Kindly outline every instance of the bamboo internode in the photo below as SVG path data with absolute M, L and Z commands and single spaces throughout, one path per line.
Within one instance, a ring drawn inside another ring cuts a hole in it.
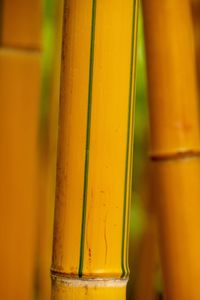
M 181 159 L 158 162 L 154 162 L 153 164 L 155 195 L 157 199 L 160 237 L 161 256 L 164 275 L 167 299 L 173 300 L 179 298 L 185 300 L 189 299 L 194 300 L 198 300 L 200 296 L 200 292 L 198 288 L 200 269 L 199 255 L 200 251 L 200 241 L 199 234 L 200 222 L 199 218 L 200 204 L 199 200 L 200 190 L 199 180 L 200 176 L 200 163 L 199 158 L 187 158 Z
M 198 0 L 190 0 L 191 2 L 191 8 L 193 21 L 194 31 L 195 42 L 196 54 L 196 64 L 197 68 L 198 82 L 200 82 L 200 1 Z M 199 90 L 200 92 L 200 89 Z
M 199 181 L 200 175 L 199 152 L 200 137 L 199 132 L 199 114 L 194 45 L 194 40 L 189 0 L 169 0 L 163 1 L 155 0 L 151 1 L 143 0 L 143 5 L 148 72 L 149 88 L 149 101 L 151 133 L 151 145 L 152 171 L 154 175 L 154 199 L 157 199 L 157 212 L 159 221 L 160 245 L 166 295 L 167 299 L 200 300 L 200 290 L 198 286 L 200 275 L 200 263 L 199 259 L 200 247 L 200 238 L 199 234 L 200 222 L 199 214 L 200 208 L 199 196 L 200 192 Z
M 143 0 L 143 5 L 147 58 L 150 110 L 151 143 L 150 147 L 151 155 L 156 157 L 169 155 L 182 152 L 198 152 L 200 149 L 199 116 L 198 96 L 196 75 L 194 39 L 194 36 L 188 0 L 181 1 L 177 0 L 158 1 L 154 0 L 149 5 L 147 0 Z
M 125 284 L 113 287 L 106 285 L 107 280 L 122 282 L 128 277 L 127 251 L 128 245 L 130 190 L 132 171 L 133 115 L 134 108 L 133 101 L 134 95 L 137 16 L 137 1 L 128 0 L 125 5 L 123 0 L 102 1 L 90 0 L 65 1 L 63 35 L 62 61 L 59 132 L 57 174 L 57 183 L 55 217 L 53 257 L 52 270 L 52 299 L 86 299 L 85 293 L 88 293 L 87 299 L 125 299 Z M 78 288 L 77 283 L 77 277 L 81 282 L 86 279 L 93 279 L 95 284 L 91 287 L 86 281 L 86 286 Z M 63 281 L 59 282 L 55 278 L 72 279 L 72 286 L 64 285 Z M 101 288 L 97 285 L 99 281 L 104 283 Z
M 20 48 L 37 49 L 41 48 L 42 22 L 42 1 L 38 0 L 1 0 L 0 9 L 1 9 L 0 32 L 1 32 L 0 37 L 1 45 L 8 47 Z
M 27 300 L 33 297 L 35 269 L 36 221 L 37 200 L 38 194 L 37 169 L 37 141 L 38 135 L 39 113 L 40 86 L 41 80 L 41 55 L 40 51 L 41 43 L 41 11 L 42 5 L 40 1 L 6 0 L 1 1 L 0 18 L 0 109 L 1 116 L 0 121 L 1 136 L 0 159 L 0 193 L 1 197 L 0 206 L 0 254 L 1 276 L 0 282 L 1 298 L 8 300 Z
M 37 183 L 36 179 L 37 173 L 37 139 L 38 117 L 40 82 L 40 55 L 36 55 L 31 53 L 26 53 L 16 50 L 6 50 L 0 49 L 0 88 L 1 110 L 0 128 L 2 133 L 1 137 L 0 158 L 0 172 L 1 176 L 0 189 L 1 198 L 0 211 L 0 222 L 1 226 L 0 239 L 0 263 L 2 273 L 0 283 L 0 287 L 2 298 L 10 300 L 15 299 L 24 300 L 31 299 L 33 291 L 35 251 L 34 250 L 36 238 L 36 211 Z M 31 78 L 28 76 L 31 72 Z

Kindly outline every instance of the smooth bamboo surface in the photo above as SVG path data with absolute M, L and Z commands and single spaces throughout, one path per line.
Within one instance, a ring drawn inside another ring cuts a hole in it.
M 24 300 L 31 299 L 33 295 L 34 269 L 35 254 L 34 250 L 36 238 L 36 218 L 37 182 L 36 178 L 37 174 L 37 141 L 38 116 L 40 81 L 40 54 L 22 52 L 17 50 L 9 50 L 0 49 L 0 85 L 1 113 L 0 124 L 1 136 L 0 159 L 0 193 L 1 197 L 0 206 L 0 256 L 1 274 L 0 287 L 2 299 L 11 300 Z
M 0 206 L 0 259 L 1 271 L 0 282 L 1 298 L 8 300 L 23 300 L 32 299 L 34 292 L 35 268 L 36 254 L 35 256 L 36 236 L 37 205 L 38 195 L 38 183 L 37 179 L 38 171 L 38 162 L 37 158 L 38 152 L 39 100 L 40 99 L 41 67 L 41 54 L 40 50 L 41 34 L 41 15 L 42 5 L 40 1 L 17 1 L 3 0 L 1 3 L 0 25 L 0 109 L 1 115 L 0 122 L 1 136 L 0 159 L 0 193 L 1 197 Z
M 199 198 L 200 192 L 199 177 L 200 179 L 200 162 L 199 158 L 186 158 L 182 160 L 172 161 L 154 162 L 152 166 L 155 178 L 154 188 L 157 199 L 160 237 L 161 257 L 164 275 L 164 283 L 166 290 L 167 299 L 173 300 L 178 298 L 184 300 L 188 299 L 197 300 L 200 298 L 199 280 L 200 272 L 200 263 L 199 259 L 200 247 L 200 239 L 199 234 L 200 222 L 199 218 L 200 204 Z
M 157 300 L 156 281 L 156 273 L 158 265 L 158 246 L 157 227 L 157 223 L 155 211 L 155 199 L 153 198 L 152 187 L 152 176 L 151 172 L 150 164 L 145 155 L 144 159 L 144 163 L 142 175 L 140 175 L 139 184 L 139 188 L 138 192 L 140 197 L 138 201 L 140 201 L 144 216 L 142 222 L 140 237 L 136 239 L 136 230 L 134 231 L 134 235 L 135 239 L 133 239 L 132 244 L 132 248 L 130 252 L 130 257 L 132 258 L 133 264 L 132 268 L 134 272 L 131 279 L 132 283 L 130 299 L 135 300 Z M 145 138 L 147 135 L 147 131 L 146 133 Z M 134 221 L 134 215 L 133 218 Z
M 153 216 L 148 216 L 147 227 L 144 232 L 140 247 L 140 252 L 138 264 L 138 269 L 137 278 L 135 278 L 136 283 L 135 292 L 135 299 L 140 300 L 156 300 L 155 276 L 156 271 L 157 253 L 157 247 L 156 234 L 155 221 Z
M 198 284 L 200 276 L 200 263 L 199 259 L 200 247 L 200 238 L 199 234 L 200 222 L 199 214 L 200 208 L 199 198 L 200 194 L 199 179 L 200 174 L 199 155 L 199 110 L 198 103 L 193 28 L 189 1 L 171 0 L 161 1 L 155 0 L 151 1 L 143 0 L 143 7 L 147 60 L 149 87 L 149 104 L 151 128 L 151 146 L 152 172 L 154 179 L 154 199 L 157 199 L 157 213 L 159 221 L 160 244 L 166 299 L 196 300 L 200 299 L 200 290 Z
M 158 260 L 158 254 L 157 243 L 158 245 L 157 236 L 157 223 L 155 211 L 155 199 L 153 198 L 152 187 L 152 177 L 151 170 L 149 162 L 146 162 L 143 178 L 141 185 L 141 195 L 146 215 L 146 219 L 145 226 L 142 238 L 139 245 L 138 263 L 137 277 L 135 279 L 135 293 L 132 298 L 138 300 L 157 300 L 155 281 L 156 275 L 156 271 Z
M 114 1 L 77 0 L 65 2 L 63 36 L 61 88 L 59 131 L 57 175 L 57 183 L 52 274 L 69 278 L 92 278 L 97 280 L 103 278 L 125 278 L 129 274 L 127 253 L 128 245 L 130 190 L 132 167 L 133 119 L 134 104 L 133 106 L 134 91 L 135 57 L 137 18 L 137 1 L 128 0 L 125 5 L 123 0 Z M 124 293 L 107 288 L 93 290 L 88 284 L 89 294 L 96 299 L 110 295 L 109 299 L 124 299 Z M 73 299 L 68 288 L 64 289 L 66 295 L 60 296 L 62 284 L 57 288 L 53 281 L 52 299 Z M 118 293 L 121 297 L 115 298 Z M 77 289 L 76 284 L 72 289 Z M 80 298 L 82 293 L 80 289 Z
M 151 139 L 151 154 L 154 156 L 170 155 L 170 153 L 190 151 L 192 152 L 199 151 L 200 147 L 199 126 L 199 112 L 195 66 L 196 61 L 195 57 L 194 36 L 192 23 L 189 4 L 189 0 L 166 0 L 164 1 L 152 0 L 149 5 L 147 0 L 143 0 L 144 23 L 147 55 L 148 79 L 149 87 L 150 115 Z
M 1 13 L 0 32 L 1 32 L 0 37 L 1 45 L 8 47 L 26 48 L 33 49 L 37 49 L 41 48 L 41 38 L 42 30 L 41 32 L 42 24 L 42 1 L 38 0 L 1 0 L 0 8 L 1 10 L 0 15 Z
M 197 68 L 198 82 L 200 82 L 200 1 L 198 0 L 190 0 L 191 2 L 191 8 L 193 21 L 194 31 L 195 40 L 196 56 L 196 64 Z M 200 92 L 200 89 L 199 90 Z

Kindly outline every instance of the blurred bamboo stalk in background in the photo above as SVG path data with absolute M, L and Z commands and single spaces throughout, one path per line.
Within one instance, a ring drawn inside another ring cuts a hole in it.
M 1 0 L 1 35 L 0 33 L 1 40 L 1 47 L 14 48 L 28 50 L 28 49 L 32 51 L 35 50 L 37 51 L 41 49 L 42 17 L 42 1 L 38 0 L 14 0 Z
M 200 210 L 200 187 L 199 183 L 200 173 L 199 150 L 200 146 L 198 97 L 196 79 L 194 40 L 189 0 L 168 0 L 164 1 L 156 0 L 143 0 L 144 22 L 146 45 L 149 92 L 149 101 L 151 136 L 151 149 L 152 171 L 154 175 L 154 192 L 157 199 L 157 211 L 159 222 L 160 244 L 166 299 L 196 300 L 200 299 L 199 279 L 200 275 L 200 262 L 199 258 L 200 248 L 200 238 L 199 234 L 200 222 L 199 214 Z
M 200 0 L 190 0 L 191 2 L 191 8 L 193 20 L 194 32 L 195 41 L 196 55 L 196 62 L 197 68 L 198 82 L 200 82 Z M 200 93 L 200 89 L 199 87 L 199 91 Z
M 1 199 L 0 204 L 0 253 L 1 277 L 0 282 L 1 298 L 8 300 L 23 300 L 32 299 L 34 287 L 34 269 L 36 233 L 36 207 L 38 193 L 37 170 L 37 135 L 39 120 L 40 76 L 41 70 L 40 66 L 41 60 L 41 14 L 42 6 L 41 1 L 11 0 L 3 0 L 1 4 L 0 51 L 0 110 L 1 114 L 0 123 L 1 136 L 0 159 L 0 195 Z
M 157 233 L 155 211 L 155 202 L 153 198 L 152 189 L 152 176 L 150 167 L 148 162 L 146 161 L 143 177 L 141 184 L 141 196 L 143 203 L 146 215 L 146 222 L 142 238 L 140 242 L 138 262 L 138 267 L 137 278 L 135 278 L 135 300 L 157 300 L 157 293 L 155 285 L 156 271 L 157 264 L 158 260 L 157 239 Z
M 143 171 L 140 177 L 138 187 L 139 185 L 138 191 L 134 190 L 133 201 L 133 206 L 134 213 L 131 220 L 134 221 L 135 228 L 131 230 L 135 233 L 130 241 L 130 270 L 132 271 L 128 285 L 128 300 L 157 300 L 157 293 L 155 281 L 158 264 L 157 234 L 157 233 L 154 203 L 151 190 L 151 180 L 149 162 L 143 154 Z M 147 134 L 145 131 L 145 143 Z M 138 216 L 142 220 L 137 221 Z
M 138 264 L 139 264 L 138 271 L 136 280 L 135 295 L 136 295 L 135 299 L 140 300 L 156 300 L 157 298 L 155 283 L 156 266 L 157 246 L 155 224 L 154 216 L 150 215 L 148 217 L 146 228 L 141 242 L 140 249 L 140 254 Z
M 96 299 L 125 299 L 128 271 L 128 254 L 129 212 L 132 176 L 133 113 L 134 109 L 133 101 L 134 95 L 137 18 L 138 3 L 134 0 L 127 0 L 125 4 L 122 0 L 100 1 L 90 0 L 65 1 L 64 14 L 63 41 L 61 68 L 61 90 L 59 128 L 56 201 L 52 273 L 52 299 Z

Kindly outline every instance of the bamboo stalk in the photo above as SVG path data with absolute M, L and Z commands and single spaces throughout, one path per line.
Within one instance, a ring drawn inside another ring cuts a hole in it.
M 190 0 L 191 2 L 191 8 L 193 21 L 194 33 L 195 40 L 196 56 L 196 64 L 197 68 L 198 82 L 200 81 L 200 1 L 198 0 Z
M 38 44 L 38 39 L 34 40 L 35 36 L 34 34 L 30 36 L 34 45 L 34 49 L 29 46 L 26 41 L 21 43 L 23 35 L 21 35 L 22 26 L 17 25 L 24 22 L 25 32 L 33 17 L 33 23 L 34 25 L 37 9 L 40 5 L 40 1 L 25 2 L 20 0 L 16 1 L 4 0 L 1 4 L 1 24 L 0 33 L 1 37 L 0 46 L 0 109 L 1 115 L 0 122 L 1 136 L 0 159 L 0 193 L 1 197 L 0 206 L 0 255 L 1 275 L 0 282 L 1 298 L 9 300 L 25 300 L 33 298 L 34 286 L 36 227 L 36 208 L 38 191 L 37 172 L 37 133 L 39 121 L 40 75 L 41 70 L 40 67 L 41 59 L 40 50 L 35 45 Z M 22 10 L 28 5 L 32 5 L 31 9 L 27 10 Z M 37 17 L 38 21 L 42 18 L 38 12 Z M 39 37 L 41 32 L 38 27 L 37 37 Z M 24 16 L 25 11 L 29 14 Z
M 18 48 L 41 49 L 41 40 L 42 18 L 42 5 L 41 1 L 29 0 L 1 0 L 1 36 L 1 45 L 8 47 Z
M 148 162 L 146 162 L 145 171 L 144 169 L 143 179 L 141 183 L 141 195 L 145 209 L 147 218 L 142 238 L 140 243 L 138 259 L 138 269 L 136 281 L 135 286 L 135 299 L 140 300 L 156 300 L 155 278 L 157 259 L 158 255 L 157 246 L 157 236 L 155 210 L 155 202 L 153 198 L 152 191 L 152 179 L 150 167 Z M 145 184 L 145 189 L 143 188 Z
M 0 214 L 1 229 L 0 238 L 0 261 L 2 273 L 0 283 L 0 288 L 3 299 L 31 299 L 33 291 L 34 271 L 36 222 L 37 172 L 37 149 L 36 147 L 38 119 L 39 90 L 40 56 L 34 54 L 0 49 L 0 79 L 1 117 L 0 126 L 2 134 L 1 138 L 0 163 L 1 167 L 0 174 L 1 179 L 0 184 L 1 205 Z M 12 82 L 12 87 L 9 87 L 10 82 Z M 31 80 L 28 75 L 31 73 Z
M 141 300 L 155 300 L 156 298 L 155 280 L 156 264 L 156 257 L 157 251 L 156 246 L 155 221 L 152 217 L 153 216 L 149 216 L 147 224 L 147 227 L 143 235 L 143 236 L 140 247 L 140 253 L 139 260 L 138 264 L 139 264 L 138 274 L 135 294 L 136 294 L 136 298 L 134 299 Z
M 134 88 L 136 34 L 137 24 L 137 1 L 128 0 L 125 5 L 122 0 L 113 1 L 79 1 L 65 1 L 63 36 L 61 90 L 57 174 L 57 182 L 52 273 L 52 299 L 125 299 L 128 271 L 127 258 L 129 223 L 129 202 L 132 167 L 133 104 Z
M 160 195 L 158 201 L 158 211 L 160 238 L 161 257 L 164 279 L 164 283 L 167 299 L 174 299 L 178 297 L 182 299 L 199 299 L 200 292 L 198 286 L 200 269 L 199 256 L 200 243 L 199 238 L 199 195 L 200 191 L 199 184 L 200 168 L 198 159 L 192 158 L 188 158 L 184 160 L 177 160 L 177 164 L 171 161 L 167 161 L 158 163 L 154 163 L 153 169 L 155 174 L 156 195 Z M 188 277 L 191 281 L 188 285 Z
M 154 190 L 158 208 L 157 212 L 159 220 L 160 245 L 166 295 L 167 299 L 195 300 L 200 299 L 200 291 L 198 283 L 200 276 L 200 263 L 199 259 L 200 247 L 200 239 L 199 235 L 200 221 L 199 215 L 200 207 L 199 197 L 200 193 L 199 178 L 200 174 L 199 155 L 199 113 L 196 79 L 195 60 L 194 41 L 190 11 L 189 0 L 171 0 L 161 1 L 155 0 L 151 1 L 143 0 L 143 6 L 149 86 L 149 104 L 151 128 L 151 155 L 154 178 Z

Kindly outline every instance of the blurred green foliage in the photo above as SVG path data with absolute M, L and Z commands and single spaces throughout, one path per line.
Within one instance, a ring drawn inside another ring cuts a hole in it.
M 137 239 L 141 236 L 143 230 L 145 220 L 145 216 L 141 202 L 140 191 L 141 179 L 142 175 L 145 165 L 147 157 L 148 130 L 148 122 L 147 99 L 147 90 L 145 57 L 143 31 L 142 16 L 140 12 L 139 19 L 138 34 L 137 57 L 136 85 L 136 94 L 135 113 L 134 146 L 134 156 L 133 179 L 133 202 L 131 216 L 131 236 Z
M 43 144 L 46 142 L 47 129 L 48 125 L 48 120 L 50 101 L 51 97 L 50 96 L 51 91 L 50 87 L 52 74 L 53 70 L 53 61 L 55 48 L 54 44 L 55 36 L 56 11 L 56 0 L 43 0 L 43 32 L 42 30 L 43 36 L 43 44 L 42 51 L 43 49 L 42 62 L 42 85 L 41 90 L 40 113 L 40 143 Z

